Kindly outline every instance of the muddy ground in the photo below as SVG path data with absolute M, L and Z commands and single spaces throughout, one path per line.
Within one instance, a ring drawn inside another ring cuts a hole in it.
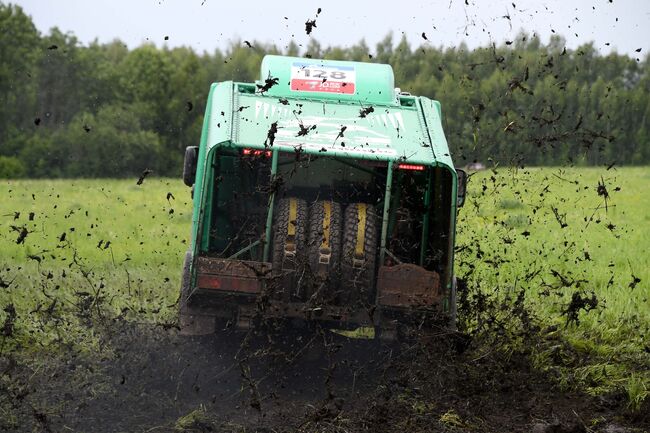
M 650 414 L 629 411 L 623 394 L 596 398 L 557 390 L 552 379 L 532 370 L 524 354 L 507 355 L 461 335 L 442 332 L 400 345 L 350 339 L 324 331 L 291 331 L 283 341 L 274 332 L 246 335 L 229 331 L 206 337 L 183 337 L 173 328 L 114 321 L 98 328 L 104 354 L 70 354 L 39 360 L 40 367 L 29 367 L 15 355 L 4 356 L 0 362 L 2 376 L 0 430 L 12 432 L 282 432 L 286 431 L 327 432 L 599 432 L 617 433 L 650 431 Z

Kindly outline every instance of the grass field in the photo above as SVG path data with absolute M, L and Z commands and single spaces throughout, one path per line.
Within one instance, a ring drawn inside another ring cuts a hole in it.
M 0 239 L 0 275 L 4 286 L 11 283 L 0 295 L 2 305 L 13 303 L 17 314 L 14 338 L 27 348 L 76 341 L 92 346 L 93 334 L 82 324 L 94 313 L 120 314 L 134 320 L 167 322 L 175 319 L 183 252 L 188 248 L 191 217 L 190 191 L 180 181 L 168 179 L 149 179 L 139 187 L 134 180 L 68 180 L 3 182 L 0 192 L 6 199 L 1 203 L 2 231 Z M 16 243 L 24 226 L 28 233 L 21 244 Z
M 461 213 L 458 226 L 459 274 L 466 276 L 470 285 L 497 298 L 515 298 L 523 291 L 528 309 L 546 327 L 536 349 L 538 366 L 556 371 L 559 381 L 568 387 L 585 389 L 596 394 L 624 388 L 633 406 L 638 406 L 650 390 L 650 230 L 650 200 L 645 196 L 650 179 L 650 170 L 641 167 L 607 170 L 600 168 L 568 169 L 500 169 L 478 173 L 471 179 L 469 201 Z
M 457 273 L 466 278 L 473 295 L 480 293 L 492 301 L 523 305 L 540 330 L 533 349 L 536 366 L 551 371 L 562 385 L 598 394 L 617 390 L 625 393 L 635 407 L 650 393 L 650 270 L 650 201 L 645 195 L 650 179 L 649 168 L 525 169 L 501 168 L 478 173 L 471 177 L 467 203 L 459 215 L 457 243 Z M 175 320 L 182 256 L 188 245 L 191 215 L 190 191 L 179 180 L 149 178 L 139 187 L 134 180 L 41 180 L 1 181 L 0 188 L 0 322 L 4 324 L 0 351 L 95 350 L 99 344 L 90 325 L 95 317 L 120 315 L 134 321 L 171 323 Z M 485 326 L 484 318 L 467 311 L 464 320 L 469 331 Z M 507 310 L 495 320 L 508 324 Z

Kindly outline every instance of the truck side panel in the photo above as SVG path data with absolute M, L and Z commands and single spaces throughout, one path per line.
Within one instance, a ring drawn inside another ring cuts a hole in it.
M 233 81 L 212 84 L 208 97 L 202 131 L 198 157 L 196 180 L 194 188 L 196 192 L 193 198 L 193 213 L 191 246 L 195 257 L 201 246 L 207 243 L 207 232 L 201 229 L 202 223 L 205 219 L 205 211 L 209 211 L 209 207 L 202 206 L 208 199 L 211 192 L 210 183 L 205 181 L 210 177 L 206 175 L 210 168 L 208 164 L 209 158 L 209 149 L 220 143 L 230 140 L 232 129 L 232 117 Z M 215 115 L 219 117 L 219 121 L 214 121 Z
M 425 97 L 420 97 L 419 99 L 422 110 L 427 126 L 434 155 L 439 165 L 445 168 L 450 172 L 452 177 L 451 194 L 449 237 L 449 249 L 447 271 L 444 277 L 444 284 L 448 289 L 448 294 L 452 290 L 453 274 L 453 250 L 455 242 L 455 232 L 457 209 L 457 187 L 458 179 L 450 154 L 447 141 L 442 128 L 442 116 L 440 104 L 438 101 L 431 100 Z M 451 300 L 447 298 L 447 305 L 450 305 Z

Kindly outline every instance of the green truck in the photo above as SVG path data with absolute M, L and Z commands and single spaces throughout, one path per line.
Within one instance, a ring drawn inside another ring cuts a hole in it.
M 186 148 L 183 177 L 186 184 L 192 187 L 193 205 L 191 244 L 185 258 L 180 299 L 180 326 L 183 334 L 208 334 L 228 323 L 246 329 L 267 318 L 305 323 L 321 322 L 336 329 L 373 328 L 377 337 L 393 338 L 404 323 L 456 325 L 456 286 L 454 272 L 454 241 L 457 210 L 464 202 L 466 174 L 454 167 L 442 127 L 440 102 L 411 95 L 394 87 L 394 74 L 389 65 L 266 55 L 262 61 L 260 79 L 257 83 L 222 82 L 212 84 L 208 97 L 200 144 Z

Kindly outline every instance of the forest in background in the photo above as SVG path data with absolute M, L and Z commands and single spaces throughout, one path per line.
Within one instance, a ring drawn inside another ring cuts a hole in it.
M 386 63 L 394 68 L 396 86 L 413 94 L 433 98 L 442 102 L 444 128 L 457 166 L 476 161 L 505 165 L 637 165 L 650 163 L 650 55 L 639 52 L 638 58 L 615 53 L 603 55 L 590 43 L 568 50 L 563 37 L 555 34 L 546 45 L 536 36 L 520 32 L 511 42 L 469 50 L 463 42 L 453 48 L 438 47 L 424 39 L 419 47 L 412 47 L 403 36 L 398 42 L 390 34 L 373 48 L 362 41 L 348 47 L 323 47 L 313 38 L 305 48 L 292 43 L 285 48 L 253 41 L 232 43 L 226 50 L 198 53 L 190 48 L 159 48 L 150 43 L 130 50 L 121 42 L 81 44 L 75 36 L 55 28 L 42 35 L 20 7 L 0 2 L 0 177 L 123 177 L 138 174 L 147 168 L 162 176 L 177 176 L 181 172 L 184 147 L 198 144 L 209 83 L 227 80 L 250 82 L 258 80 L 261 60 L 266 53 L 318 58 Z

